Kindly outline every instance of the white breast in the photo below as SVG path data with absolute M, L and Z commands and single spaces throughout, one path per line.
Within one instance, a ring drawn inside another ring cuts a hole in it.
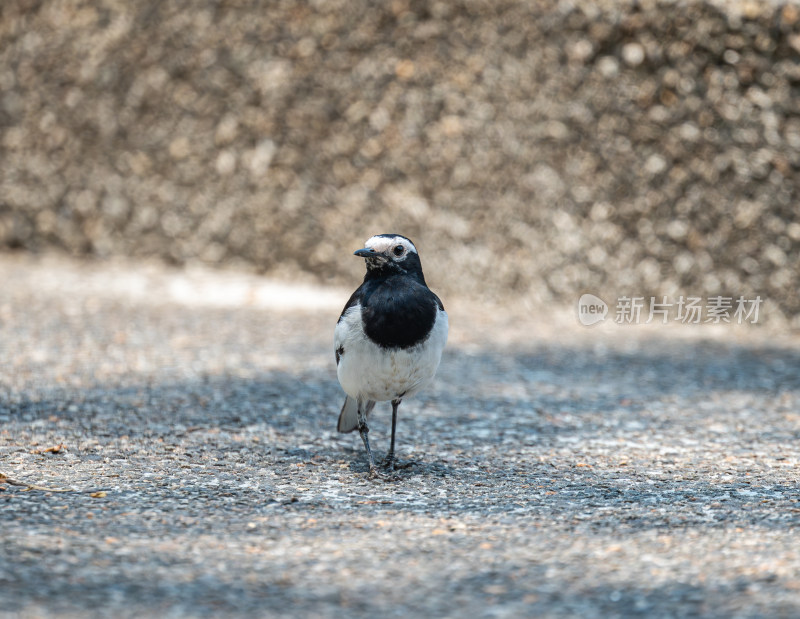
M 344 390 L 349 396 L 364 400 L 385 401 L 408 397 L 414 394 L 432 380 L 438 367 L 448 334 L 448 318 L 446 312 L 438 310 L 435 323 L 428 337 L 418 345 L 405 349 L 384 349 L 375 344 L 364 334 L 360 305 L 355 305 L 347 310 L 335 328 L 334 345 L 337 349 L 341 346 L 344 350 L 337 368 L 338 379 Z

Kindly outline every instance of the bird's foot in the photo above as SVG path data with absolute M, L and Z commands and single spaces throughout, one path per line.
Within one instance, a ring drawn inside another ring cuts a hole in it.
M 389 473 L 382 472 L 376 467 L 371 467 L 368 474 L 367 479 L 375 481 L 395 481 L 397 478 L 393 475 Z
M 387 470 L 392 471 L 408 468 L 417 464 L 416 461 L 412 460 L 402 461 L 397 459 L 393 454 L 388 454 L 382 462 L 382 467 Z
M 384 459 L 381 464 L 383 468 L 390 471 L 394 471 L 397 463 L 394 453 L 389 453 Z

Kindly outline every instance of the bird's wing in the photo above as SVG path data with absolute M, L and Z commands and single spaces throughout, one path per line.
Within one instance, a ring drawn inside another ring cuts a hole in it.
M 343 309 L 337 322 L 341 321 L 348 309 L 361 302 L 361 300 L 364 294 L 364 289 L 365 287 L 363 283 L 360 287 L 355 290 L 348 300 Z
M 346 329 L 344 328 L 343 319 L 348 310 L 360 303 L 363 296 L 363 283 L 351 296 L 345 305 L 338 320 L 334 333 L 334 353 L 337 366 L 339 364 L 342 354 L 344 354 L 344 338 Z

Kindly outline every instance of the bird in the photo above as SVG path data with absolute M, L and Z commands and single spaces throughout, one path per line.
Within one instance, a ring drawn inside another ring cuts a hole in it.
M 414 395 L 431 382 L 438 368 L 447 339 L 449 327 L 448 316 L 440 299 L 426 284 L 417 250 L 411 239 L 399 234 L 378 234 L 368 239 L 353 255 L 366 259 L 366 272 L 363 282 L 349 298 L 337 322 L 334 333 L 334 348 L 338 379 L 346 395 L 338 420 L 337 431 L 346 433 L 358 430 L 366 451 L 370 478 L 385 477 L 376 467 L 368 436 L 368 417 L 377 402 L 390 401 L 392 406 L 391 442 L 383 467 L 391 471 L 399 467 L 395 455 L 395 442 L 398 408 L 403 400 Z

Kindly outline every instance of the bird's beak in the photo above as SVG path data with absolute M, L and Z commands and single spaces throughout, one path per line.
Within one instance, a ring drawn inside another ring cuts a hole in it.
M 354 252 L 354 256 L 355 255 L 359 257 L 366 258 L 377 257 L 381 255 L 381 254 L 372 249 L 364 248 L 365 249 L 360 249 Z

